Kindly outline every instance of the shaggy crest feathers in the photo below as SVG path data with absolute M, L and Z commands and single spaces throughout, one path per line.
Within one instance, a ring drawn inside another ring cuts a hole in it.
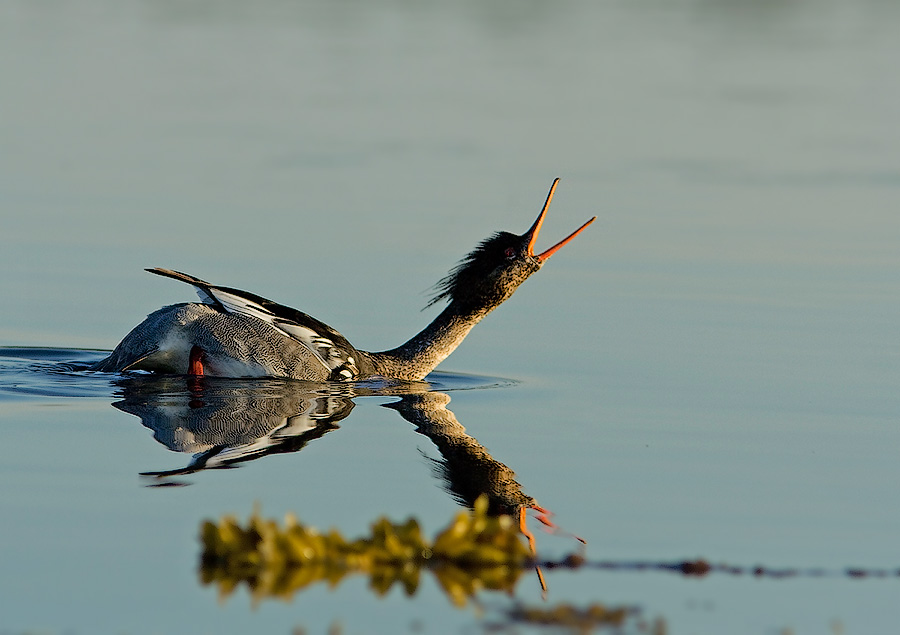
M 522 246 L 523 237 L 501 230 L 484 240 L 458 263 L 452 270 L 433 287 L 434 293 L 425 306 L 427 308 L 445 299 L 449 302 L 460 299 L 467 289 L 471 289 L 483 283 L 498 266 L 504 264 L 503 255 L 507 249 L 513 248 L 517 256 Z

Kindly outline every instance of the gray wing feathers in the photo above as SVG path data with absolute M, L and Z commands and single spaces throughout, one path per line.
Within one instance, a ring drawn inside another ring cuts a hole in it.
M 356 360 L 352 358 L 353 353 L 340 347 L 325 333 L 298 322 L 296 319 L 305 318 L 310 322 L 318 323 L 300 312 L 284 307 L 286 311 L 291 311 L 294 318 L 276 313 L 282 306 L 266 299 L 237 289 L 217 287 L 203 280 L 181 272 L 160 268 L 150 268 L 148 272 L 182 281 L 194 286 L 201 300 L 227 313 L 243 315 L 261 320 L 279 333 L 300 343 L 308 349 L 318 361 L 331 373 L 337 372 L 339 379 L 347 379 L 356 374 Z M 353 370 L 349 372 L 345 368 L 349 366 Z

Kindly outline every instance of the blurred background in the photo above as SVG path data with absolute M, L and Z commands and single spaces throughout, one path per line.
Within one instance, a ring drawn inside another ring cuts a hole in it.
M 537 247 L 546 248 L 596 214 L 599 219 L 483 323 L 440 369 L 517 379 L 517 388 L 456 394 L 452 406 L 460 421 L 600 555 L 625 558 L 705 557 L 744 564 L 896 567 L 898 411 L 900 287 L 900 81 L 900 5 L 882 0 L 608 0 L 413 2 L 5 0 L 0 15 L 0 345 L 110 349 L 151 310 L 193 298 L 192 289 L 142 272 L 148 266 L 173 268 L 297 307 L 336 327 L 360 349 L 377 350 L 398 345 L 426 324 L 437 310 L 422 311 L 430 287 L 478 242 L 497 229 L 523 233 L 535 218 L 554 176 L 562 179 Z M 382 438 L 369 423 L 342 437 L 341 454 L 240 470 L 240 490 L 214 479 L 168 498 L 140 489 L 141 513 L 120 502 L 135 496 L 133 456 L 153 448 L 144 431 L 105 401 L 84 412 L 7 405 L 6 476 L 23 485 L 1 505 L 25 516 L 13 533 L 23 539 L 67 497 L 95 497 L 98 483 L 122 482 L 89 512 L 131 528 L 143 545 L 183 544 L 181 615 L 189 624 L 249 628 L 296 622 L 290 607 L 253 612 L 244 604 L 220 613 L 208 590 L 198 599 L 190 557 L 198 514 L 247 513 L 258 499 L 276 515 L 301 504 L 313 521 L 354 531 L 380 512 L 422 515 L 437 527 L 456 507 L 430 482 L 409 430 Z M 674 632 L 827 632 L 837 622 L 854 632 L 887 632 L 894 627 L 894 582 L 736 583 L 635 579 L 615 574 L 555 582 L 559 599 L 622 601 L 665 616 Z M 29 629 L 32 592 L 59 575 L 35 540 L 17 556 L 30 586 L 13 594 L 20 609 L 7 627 Z M 403 624 L 442 615 L 434 605 L 402 601 L 363 608 L 348 632 L 362 632 L 392 608 Z M 36 424 L 54 416 L 73 422 L 109 421 L 79 441 L 97 454 L 90 462 Z M 118 551 L 147 582 L 137 594 L 146 597 L 173 573 L 172 561 L 134 555 L 123 538 Z M 371 465 L 384 490 L 338 466 L 372 455 L 404 454 L 409 464 Z M 162 633 L 166 627 L 138 602 L 109 617 L 109 628 L 136 632 L 129 614 Z M 57 628 L 97 629 L 87 604 L 63 611 Z M 52 467 L 64 455 L 71 470 L 101 469 L 71 492 Z M 301 481 L 328 467 L 330 489 L 283 491 L 268 484 Z M 309 608 L 324 607 L 320 627 L 353 602 L 323 593 Z M 380 409 L 361 409 L 361 421 L 399 418 Z M 149 531 L 147 511 L 176 524 Z M 114 590 L 101 579 L 84 588 L 99 597 Z M 96 528 L 74 511 L 87 541 Z M 57 547 L 62 562 L 75 557 L 70 545 Z M 113 442 L 126 422 L 133 436 Z

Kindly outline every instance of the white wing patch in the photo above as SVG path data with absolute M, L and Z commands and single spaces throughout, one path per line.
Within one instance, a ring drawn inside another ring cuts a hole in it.
M 199 295 L 203 298 L 204 294 L 210 296 L 213 302 L 217 302 L 224 306 L 229 312 L 252 316 L 270 323 L 274 320 L 274 314 L 270 311 L 264 308 L 255 302 L 243 297 L 229 293 L 218 288 L 210 287 L 208 293 L 200 289 Z
M 300 341 L 310 349 L 331 372 L 343 363 L 344 352 L 336 347 L 332 341 L 311 329 L 280 318 L 275 318 L 272 322 L 274 327 L 296 340 Z

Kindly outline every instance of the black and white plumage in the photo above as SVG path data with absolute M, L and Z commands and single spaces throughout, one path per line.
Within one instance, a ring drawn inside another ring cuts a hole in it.
M 94 370 L 107 371 L 144 370 L 184 374 L 189 371 L 191 351 L 200 349 L 204 374 L 217 376 L 256 377 L 276 376 L 315 381 L 346 381 L 372 371 L 364 359 L 340 333 L 305 313 L 238 289 L 218 287 L 185 273 L 154 267 L 148 272 L 186 282 L 194 286 L 203 304 L 190 303 L 166 306 L 151 314 L 120 343 L 110 356 L 96 365 Z
M 559 179 L 554 181 L 541 213 L 528 231 L 521 236 L 502 231 L 484 241 L 438 284 L 436 294 L 429 305 L 446 299 L 448 306 L 425 329 L 397 349 L 371 353 L 355 349 L 341 333 L 309 315 L 251 293 L 232 288 L 216 286 L 188 274 L 161 268 L 147 269 L 152 273 L 182 281 L 194 286 L 203 303 L 176 304 L 156 310 L 126 336 L 109 357 L 94 365 L 94 370 L 110 372 L 141 370 L 179 374 L 200 374 L 231 377 L 283 377 L 313 381 L 346 381 L 376 376 L 408 380 L 421 380 L 457 347 L 476 323 L 513 294 L 521 283 L 540 268 L 549 257 L 590 224 L 595 217 L 548 250 L 536 255 L 532 250 Z

